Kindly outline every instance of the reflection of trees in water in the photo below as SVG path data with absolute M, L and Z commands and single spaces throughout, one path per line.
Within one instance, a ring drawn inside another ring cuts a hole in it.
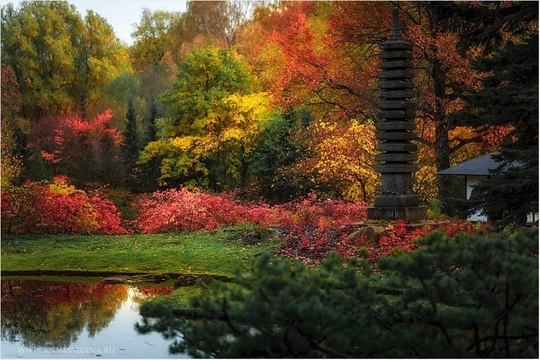
M 174 289 L 173 287 L 169 287 L 161 286 L 158 287 L 154 286 L 140 286 L 136 287 L 132 287 L 130 295 L 131 301 L 137 304 L 141 304 L 143 302 L 147 300 L 152 299 L 158 296 L 163 296 L 171 294 Z
M 1 285 L 2 295 L 2 338 L 13 341 L 18 339 L 25 346 L 67 347 L 76 340 L 86 325 L 90 338 L 106 327 L 113 318 L 116 312 L 128 296 L 128 285 L 70 283 L 66 282 L 52 282 L 25 280 L 4 280 Z

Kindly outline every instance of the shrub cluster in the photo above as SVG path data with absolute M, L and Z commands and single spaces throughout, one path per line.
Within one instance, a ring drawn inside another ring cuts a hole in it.
M 408 226 L 404 220 L 398 220 L 393 224 L 389 224 L 384 231 L 376 241 L 363 235 L 353 236 L 355 231 L 365 227 L 366 225 L 344 220 L 352 220 L 345 215 L 341 220 L 332 222 L 320 222 L 316 224 L 305 224 L 308 226 L 291 226 L 285 229 L 282 246 L 277 250 L 277 254 L 308 263 L 319 263 L 330 251 L 336 251 L 345 258 L 359 256 L 363 250 L 364 256 L 368 257 L 373 264 L 382 256 L 387 256 L 395 252 L 410 252 L 418 249 L 417 239 L 437 230 L 442 230 L 447 236 L 452 236 L 458 233 L 463 233 L 471 235 L 488 225 L 481 223 L 474 223 L 464 220 L 417 226 Z
M 394 224 L 390 224 L 380 238 L 377 245 L 372 245 L 366 244 L 372 262 L 376 262 L 381 256 L 387 256 L 397 251 L 403 251 L 410 252 L 418 249 L 418 243 L 416 240 L 432 232 L 439 230 L 443 231 L 446 236 L 453 236 L 459 233 L 471 235 L 475 234 L 478 230 L 489 227 L 483 223 L 475 223 L 464 220 L 460 220 L 452 223 L 445 222 L 417 227 L 408 227 L 405 221 L 401 220 L 397 220 Z
M 180 188 L 156 192 L 140 196 L 131 209 L 138 213 L 134 220 L 123 220 L 137 231 L 144 233 L 162 233 L 167 232 L 213 230 L 226 226 L 234 226 L 249 223 L 266 227 L 271 226 L 280 226 L 290 233 L 297 232 L 304 228 L 321 227 L 364 220 L 366 216 L 366 207 L 364 203 L 355 203 L 343 201 L 321 199 L 317 194 L 313 193 L 303 198 L 281 205 L 271 206 L 262 201 L 254 202 L 242 202 L 236 198 L 234 193 L 211 194 L 195 189 Z M 69 185 L 66 177 L 56 177 L 53 183 L 37 183 L 28 181 L 23 186 L 10 188 L 2 192 L 2 232 L 9 234 L 125 234 L 129 232 L 122 225 L 122 216 L 115 205 L 98 193 L 88 193 Z
M 52 184 L 29 182 L 20 187 L 13 187 L 3 191 L 1 196 L 2 202 L 2 232 L 9 234 L 125 234 L 129 232 L 121 225 L 121 216 L 114 204 L 97 193 L 88 193 L 68 185 L 66 177 L 57 177 Z
M 233 193 L 209 194 L 196 189 L 179 188 L 156 192 L 141 196 L 131 208 L 138 213 L 134 220 L 123 220 L 135 231 L 145 233 L 212 230 L 227 226 L 236 226 L 248 223 L 266 227 L 273 226 L 280 227 L 282 243 L 276 254 L 309 263 L 319 263 L 330 251 L 336 251 L 344 257 L 356 257 L 363 251 L 373 264 L 381 257 L 397 251 L 412 251 L 417 249 L 416 239 L 438 229 L 443 229 L 448 236 L 459 232 L 472 234 L 481 226 L 465 221 L 415 227 L 409 227 L 403 220 L 387 226 L 377 242 L 363 236 L 350 236 L 363 226 L 361 222 L 366 219 L 366 203 L 356 203 L 339 200 L 324 199 L 315 193 L 310 193 L 305 197 L 280 205 L 271 206 L 262 201 L 248 203 L 238 200 Z M 98 193 L 88 193 L 69 185 L 65 177 L 56 177 L 52 184 L 28 182 L 20 187 L 14 187 L 2 192 L 2 231 L 8 234 L 125 234 L 129 232 L 122 224 L 122 216 L 115 205 Z
M 263 202 L 246 203 L 235 199 L 233 193 L 222 193 L 218 195 L 204 193 L 198 190 L 189 190 L 185 188 L 155 192 L 142 198 L 139 202 L 140 211 L 138 219 L 133 223 L 142 233 L 154 233 L 176 231 L 214 230 L 224 226 L 232 226 L 244 223 L 250 223 L 265 226 L 280 226 L 288 228 L 312 226 L 326 226 L 330 224 L 341 223 L 364 220 L 366 216 L 366 207 L 364 203 L 356 203 L 333 200 L 324 200 L 313 193 L 304 198 L 281 205 L 271 206 Z

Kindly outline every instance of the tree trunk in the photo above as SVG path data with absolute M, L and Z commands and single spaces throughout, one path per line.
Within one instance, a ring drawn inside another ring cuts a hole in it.
M 449 137 L 449 122 L 446 113 L 446 108 L 444 103 L 446 98 L 446 78 L 439 59 L 432 59 L 432 72 L 435 103 L 435 110 L 433 115 L 433 119 L 435 124 L 435 140 L 434 144 L 435 150 L 435 159 L 437 172 L 441 171 L 450 167 L 450 157 L 451 151 Z M 447 197 L 450 190 L 450 182 L 448 177 L 444 176 L 438 175 L 438 198 Z

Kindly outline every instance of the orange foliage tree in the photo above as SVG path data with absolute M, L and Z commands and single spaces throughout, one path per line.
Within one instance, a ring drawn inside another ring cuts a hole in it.
M 331 4 L 289 5 L 277 14 L 270 15 L 281 25 L 276 25 L 269 38 L 270 44 L 274 44 L 275 64 L 281 68 L 272 74 L 281 76 L 274 80 L 272 86 L 273 92 L 284 106 L 303 104 L 311 107 L 316 118 L 337 121 L 348 118 L 356 118 L 362 121 L 373 121 L 375 117 L 377 97 L 375 87 L 377 64 L 378 43 L 386 39 L 390 28 L 390 14 L 393 4 L 369 2 L 336 2 Z M 437 182 L 437 172 L 467 158 L 473 157 L 496 147 L 497 141 L 489 149 L 481 144 L 487 139 L 496 140 L 508 129 L 481 126 L 475 127 L 463 127 L 450 122 L 448 115 L 460 109 L 464 105 L 456 96 L 457 92 L 476 88 L 478 76 L 468 65 L 478 49 L 472 49 L 466 53 L 460 53 L 457 48 L 458 33 L 448 29 L 436 5 L 429 3 L 400 3 L 403 33 L 407 40 L 414 44 L 415 81 L 418 107 L 417 116 L 420 151 L 420 172 L 416 178 L 420 182 L 415 185 L 427 201 L 441 194 L 433 184 Z M 439 189 L 444 189 L 448 185 L 439 183 Z
M 343 46 L 343 41 L 332 29 L 331 18 L 337 7 L 332 3 L 284 2 L 276 12 L 266 8 L 257 11 L 253 22 L 243 27 L 238 36 L 238 48 L 250 61 L 266 90 L 272 94 L 276 104 L 286 111 L 299 108 L 307 109 L 314 121 L 299 137 L 306 139 L 310 156 L 291 168 L 291 174 L 305 173 L 303 177 L 330 190 L 336 195 L 358 200 L 370 199 L 374 193 L 376 175 L 372 169 L 373 162 L 374 140 L 372 124 L 375 118 L 377 60 L 373 55 L 372 45 L 367 43 L 354 46 Z M 256 33 L 267 41 L 252 42 L 252 36 Z
M 469 63 L 478 56 L 481 50 L 479 47 L 472 47 L 467 51 L 460 51 L 458 47 L 460 33 L 447 25 L 446 16 L 441 10 L 445 6 L 437 3 L 419 3 L 402 4 L 402 11 L 408 16 L 403 16 L 407 23 L 405 37 L 415 45 L 414 59 L 417 69 L 415 80 L 418 90 L 418 109 L 417 114 L 421 146 L 425 155 L 421 159 L 421 164 L 426 172 L 425 177 L 431 179 L 437 179 L 438 193 L 432 194 L 443 198 L 451 195 L 451 184 L 449 178 L 437 177 L 437 172 L 463 161 L 496 150 L 511 130 L 510 126 L 491 126 L 484 124 L 473 126 L 467 126 L 451 120 L 451 115 L 461 110 L 465 104 L 458 94 L 478 90 L 480 86 L 480 80 L 485 74 L 477 73 Z
M 374 117 L 374 106 L 376 102 L 374 88 L 377 69 L 370 45 L 344 46 L 343 42 L 332 30 L 331 18 L 336 5 L 327 3 L 311 3 L 286 3 L 281 10 L 261 15 L 257 25 L 251 24 L 251 31 L 262 30 L 266 40 L 264 45 L 258 45 L 251 55 L 256 57 L 254 68 L 265 66 L 260 72 L 262 84 L 274 95 L 277 103 L 286 109 L 299 105 L 309 107 L 316 118 L 348 119 L 355 118 L 363 121 Z

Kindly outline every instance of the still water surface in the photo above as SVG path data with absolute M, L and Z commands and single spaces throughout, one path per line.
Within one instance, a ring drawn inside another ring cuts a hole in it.
M 66 358 L 80 359 L 163 358 L 188 358 L 181 355 L 172 355 L 168 353 L 169 340 L 164 340 L 160 334 L 154 333 L 142 335 L 137 333 L 134 327 L 136 322 L 141 322 L 142 318 L 139 314 L 139 307 L 142 302 L 159 294 L 167 294 L 174 290 L 170 287 L 156 286 L 136 286 L 112 284 L 25 280 L 1 280 L 1 359 L 39 358 L 51 359 Z

